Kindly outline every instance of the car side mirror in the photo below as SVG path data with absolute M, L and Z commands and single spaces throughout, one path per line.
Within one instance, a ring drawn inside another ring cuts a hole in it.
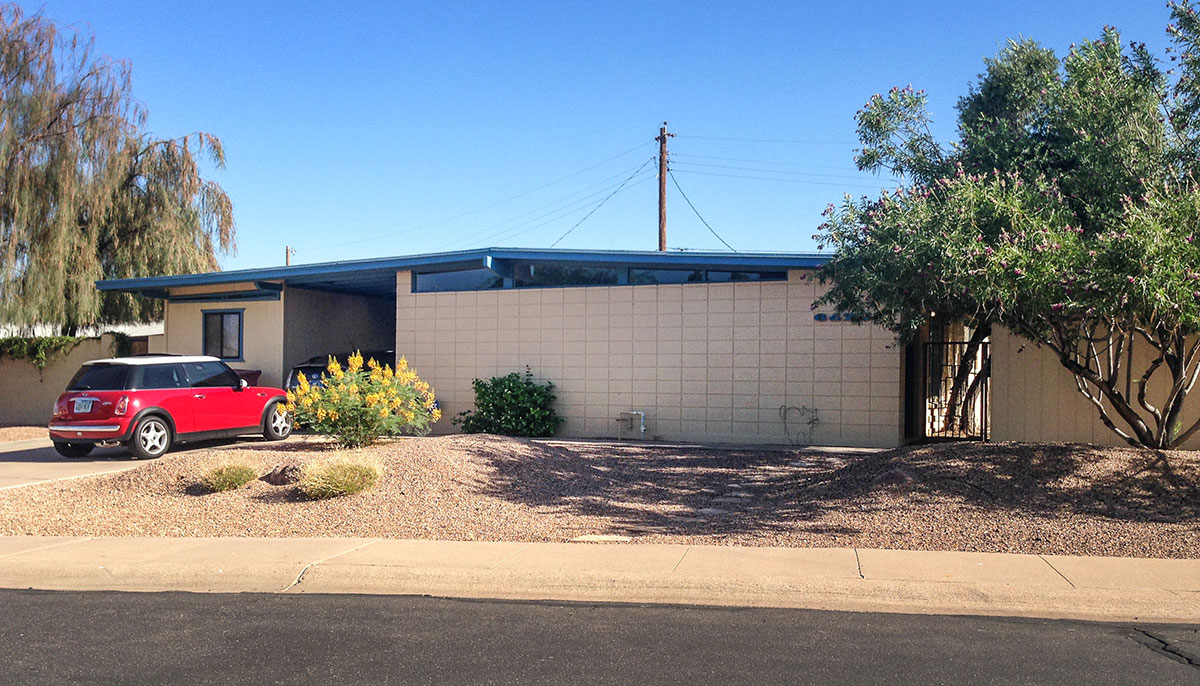
M 239 379 L 239 383 L 235 390 L 241 391 L 249 387 L 248 382 L 244 379 Z

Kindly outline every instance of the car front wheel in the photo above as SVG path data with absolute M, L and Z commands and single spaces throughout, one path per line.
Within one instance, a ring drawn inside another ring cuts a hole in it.
M 274 402 L 267 409 L 263 435 L 267 440 L 276 441 L 286 439 L 293 431 L 293 419 L 291 414 L 281 402 Z
M 172 442 L 172 438 L 170 428 L 162 418 L 151 416 L 140 421 L 128 445 L 131 453 L 135 456 L 142 459 L 155 459 L 160 457 L 168 451 Z
M 54 442 L 54 448 L 60 455 L 70 458 L 80 458 L 85 457 L 92 452 L 94 445 L 90 443 L 76 443 Z

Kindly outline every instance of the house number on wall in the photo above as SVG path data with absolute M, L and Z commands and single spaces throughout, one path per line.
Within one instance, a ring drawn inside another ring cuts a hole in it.
M 861 321 L 870 321 L 870 317 L 866 316 L 856 319 L 849 314 L 837 313 L 829 314 L 819 313 L 814 315 L 814 320 L 820 322 L 840 322 L 844 321 L 848 322 Z

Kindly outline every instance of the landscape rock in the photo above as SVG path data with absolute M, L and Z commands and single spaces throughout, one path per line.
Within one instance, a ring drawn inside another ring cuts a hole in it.
M 260 480 L 272 485 L 279 486 L 293 484 L 299 482 L 300 466 L 293 464 L 278 464 L 271 471 L 261 477 Z
M 872 485 L 893 486 L 907 486 L 919 481 L 918 477 L 910 471 L 899 468 L 893 468 L 876 475 L 872 481 Z

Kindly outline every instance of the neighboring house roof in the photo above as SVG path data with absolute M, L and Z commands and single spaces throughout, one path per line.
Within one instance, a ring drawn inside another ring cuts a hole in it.
M 817 253 L 744 253 L 676 251 L 617 251 L 487 248 L 451 252 L 239 270 L 183 275 L 97 281 L 99 290 L 135 292 L 164 298 L 168 289 L 174 287 L 244 283 L 285 282 L 290 286 L 368 295 L 394 295 L 396 271 L 441 272 L 484 267 L 502 271 L 519 262 L 558 263 L 655 268 L 685 268 L 723 270 L 750 269 L 813 269 L 827 262 L 831 256 Z
M 94 337 L 109 332 L 122 333 L 132 337 L 151 336 L 163 334 L 165 329 L 163 321 L 142 324 L 137 323 L 129 324 L 105 324 L 80 328 L 75 335 L 82 337 Z M 61 325 L 40 324 L 30 327 L 0 323 L 0 338 L 12 336 L 17 337 L 40 337 L 59 336 L 62 332 Z
M 180 364 L 202 362 L 220 362 L 220 358 L 209 356 L 168 355 L 150 355 L 138 357 L 120 357 L 91 360 L 82 364 L 86 365 L 109 364 L 137 366 L 159 364 Z

